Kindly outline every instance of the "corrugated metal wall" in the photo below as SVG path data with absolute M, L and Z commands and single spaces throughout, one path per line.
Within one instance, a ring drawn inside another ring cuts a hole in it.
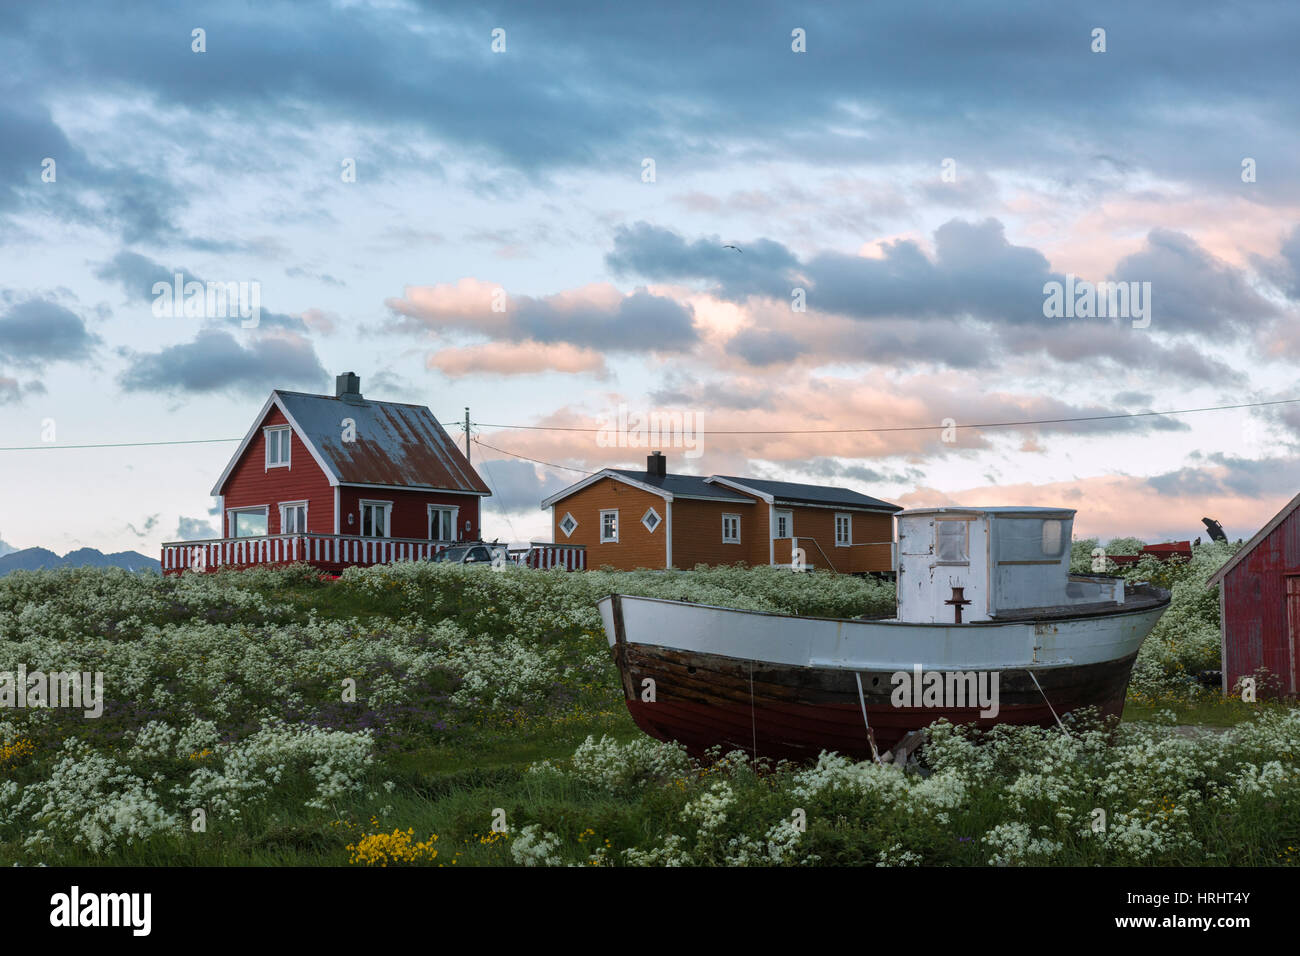
M 1262 666 L 1281 679 L 1283 692 L 1295 695 L 1300 687 L 1300 675 L 1297 670 L 1300 635 L 1293 631 L 1288 620 L 1288 576 L 1300 576 L 1300 512 L 1294 512 L 1257 545 L 1251 554 L 1224 578 L 1223 627 L 1225 682 L 1228 689 L 1232 689 L 1240 677 L 1253 674 Z M 1290 601 L 1300 600 L 1300 596 L 1291 596 Z

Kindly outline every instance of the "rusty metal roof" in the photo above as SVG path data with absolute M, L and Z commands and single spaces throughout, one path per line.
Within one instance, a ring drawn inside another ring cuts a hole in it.
M 273 393 L 302 437 L 313 446 L 319 460 L 337 484 L 368 484 L 458 491 L 490 495 L 490 490 L 426 406 L 368 400 L 347 400 L 332 396 L 277 390 Z M 343 441 L 343 419 L 355 421 L 355 441 Z

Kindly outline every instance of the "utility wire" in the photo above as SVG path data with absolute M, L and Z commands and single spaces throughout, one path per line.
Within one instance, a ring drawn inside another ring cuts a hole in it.
M 959 424 L 960 428 L 987 428 L 1070 423 L 1148 417 L 1160 417 L 1205 412 L 1270 406 L 1300 402 L 1300 398 L 1175 410 L 1072 417 L 1049 419 Z M 876 433 L 942 430 L 951 426 L 931 425 L 789 430 L 706 430 L 709 435 L 795 435 Z M 515 430 L 531 430 L 600 433 L 609 429 L 576 427 L 512 425 L 475 422 L 482 427 Z
M 217 443 L 240 442 L 242 438 L 223 439 L 181 440 L 170 441 L 110 443 L 69 445 L 53 443 L 31 446 L 0 447 L 0 451 L 41 450 L 58 448 L 67 449 L 160 446 L 211 443 Z
M 1299 403 L 1300 398 L 1174 410 L 1030 420 L 958 424 L 959 428 L 996 428 L 1171 416 L 1216 411 L 1245 409 Z M 887 426 L 882 427 L 784 430 L 707 430 L 710 435 L 798 435 L 886 433 L 942 430 L 950 426 L 939 425 Z M 53 443 L 31 446 L 0 447 L 0 451 L 124 447 L 135 447 L 238 442 L 241 438 L 64 445 Z M 472 422 L 475 426 L 508 430 L 531 430 L 585 433 L 599 433 L 608 429 L 556 426 L 518 425 Z M 512 456 L 563 469 L 569 466 L 555 465 L 521 456 Z M 444 426 L 463 428 L 463 421 Z M 476 443 L 492 448 L 477 439 L 471 439 Z
M 569 466 L 560 465 L 521 455 L 515 454 L 486 443 L 477 438 L 473 438 L 472 441 L 481 446 L 514 458 L 528 461 L 549 467 L 562 469 L 577 472 L 581 474 L 590 476 L 598 473 L 587 471 Z

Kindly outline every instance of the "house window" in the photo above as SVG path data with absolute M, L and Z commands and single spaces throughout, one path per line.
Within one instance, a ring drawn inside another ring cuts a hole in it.
M 566 513 L 559 523 L 559 527 L 566 537 L 570 537 L 579 524 L 571 514 L 566 512 Z
M 600 512 L 601 530 L 601 535 L 600 539 L 601 543 L 618 543 L 618 511 L 616 510 L 604 510 Z
M 295 533 L 305 533 L 307 529 L 307 501 L 282 503 L 279 505 L 280 515 L 280 529 L 282 534 Z
M 852 526 L 850 514 L 835 514 L 835 545 L 843 547 L 850 546 L 852 542 Z
M 649 532 L 653 533 L 660 524 L 662 519 L 655 509 L 652 506 L 643 516 L 641 520 L 643 524 Z
M 793 515 L 792 511 L 784 510 L 779 510 L 775 512 L 775 523 L 774 538 L 783 539 L 792 537 L 793 523 Z
M 290 451 L 291 429 L 285 425 L 264 429 L 266 441 L 266 468 L 279 467 L 290 467 Z
M 361 510 L 361 535 L 368 537 L 390 537 L 390 518 L 392 503 L 379 501 L 364 501 L 360 502 Z
M 268 509 L 265 505 L 257 508 L 243 509 L 236 509 L 228 512 L 230 537 L 244 537 L 263 536 L 268 534 Z
M 969 522 L 964 520 L 936 520 L 935 525 L 936 543 L 935 552 L 938 563 L 969 564 Z
M 722 539 L 723 543 L 740 543 L 740 516 L 735 514 L 722 514 Z
M 458 541 L 457 528 L 458 508 L 430 505 L 428 509 L 428 535 L 431 540 L 440 541 Z

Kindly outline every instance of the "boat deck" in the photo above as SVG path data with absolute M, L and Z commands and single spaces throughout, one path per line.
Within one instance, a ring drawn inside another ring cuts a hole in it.
M 1123 603 L 1112 601 L 1078 602 L 1062 605 L 1009 609 L 995 613 L 986 621 L 970 622 L 971 626 L 985 626 L 998 623 L 1031 622 L 1094 617 L 1139 612 L 1167 605 L 1170 601 L 1170 592 L 1147 584 L 1128 586 Z M 853 620 L 880 623 L 900 623 L 895 614 L 879 615 L 862 615 Z
M 1145 584 L 1127 586 L 1124 602 L 1108 601 L 1085 602 L 1051 606 L 1022 608 L 1003 610 L 991 615 L 992 620 L 1002 622 L 1030 621 L 1101 616 L 1149 610 L 1170 603 L 1169 591 Z

